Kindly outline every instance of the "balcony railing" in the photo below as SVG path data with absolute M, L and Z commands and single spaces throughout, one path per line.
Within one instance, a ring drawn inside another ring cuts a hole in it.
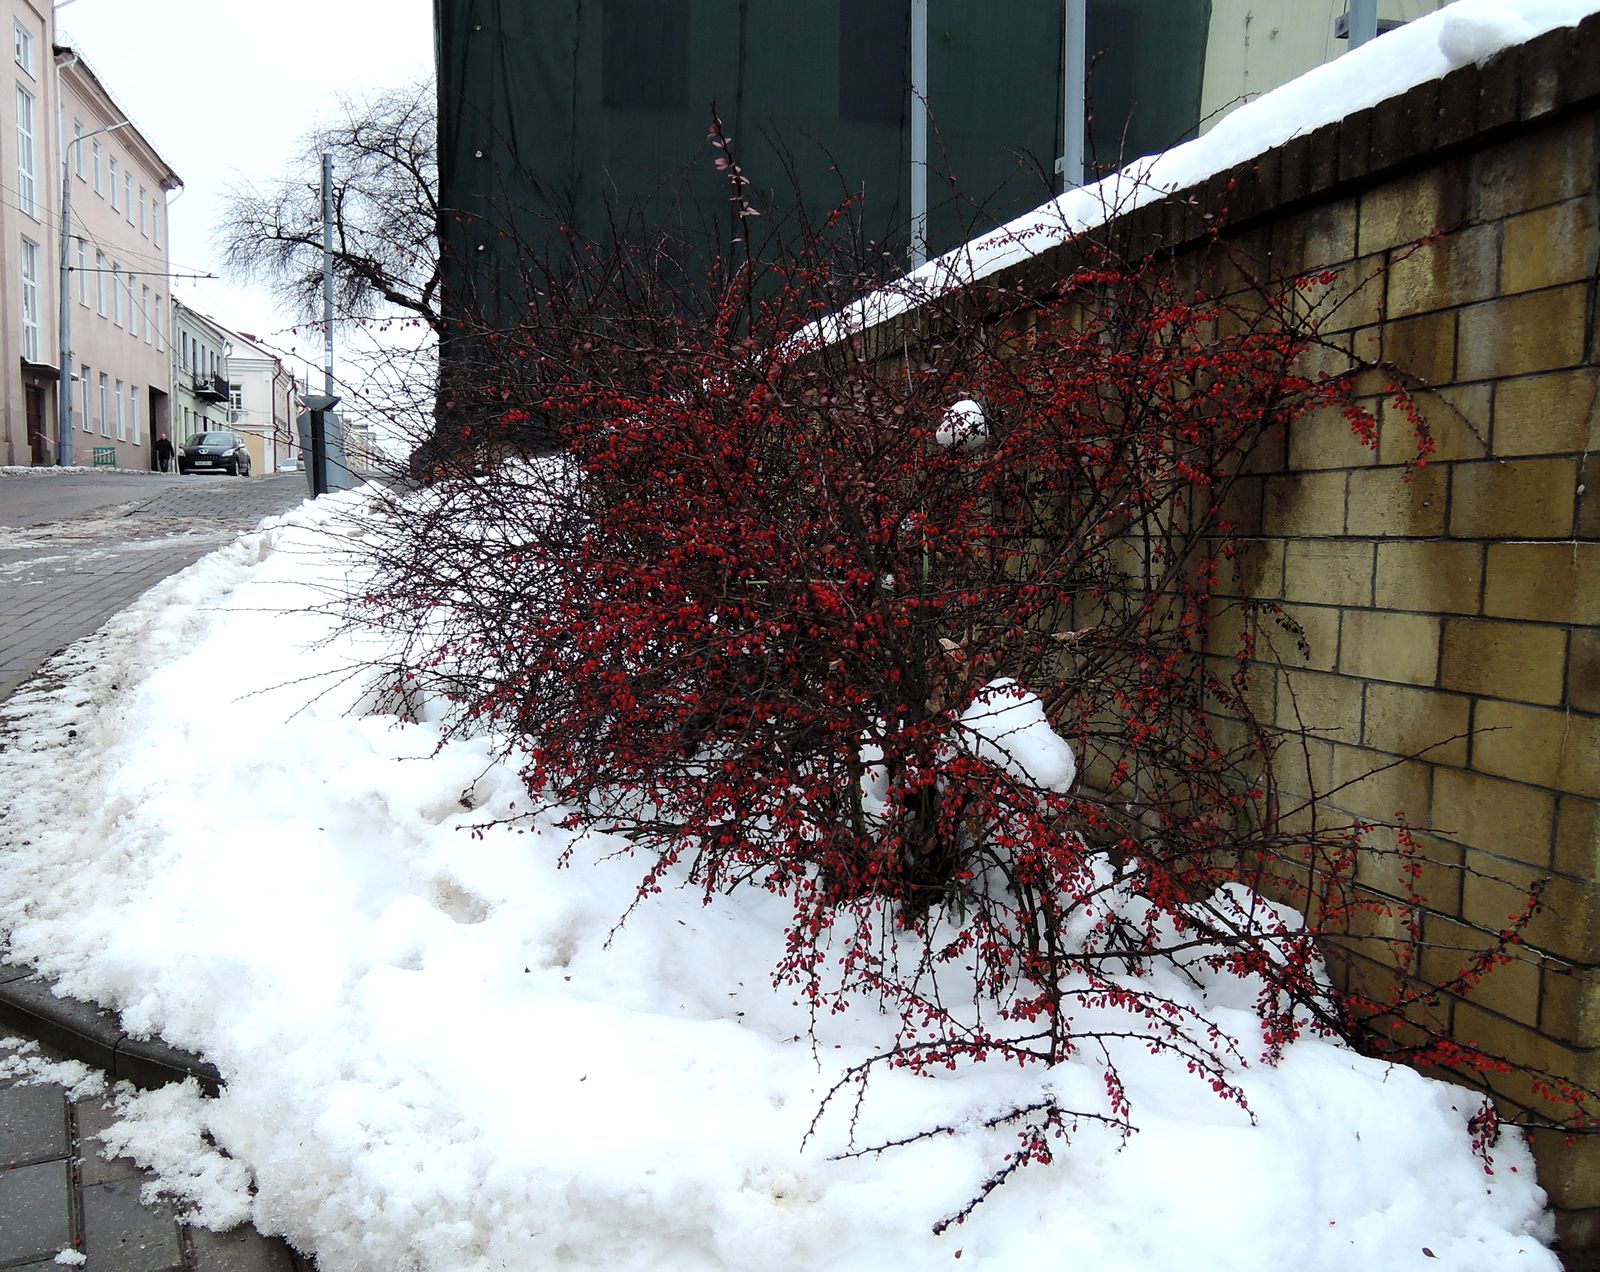
M 229 401 L 229 385 L 225 378 L 217 374 L 194 372 L 192 376 L 192 390 L 195 397 L 202 400 L 214 402 Z

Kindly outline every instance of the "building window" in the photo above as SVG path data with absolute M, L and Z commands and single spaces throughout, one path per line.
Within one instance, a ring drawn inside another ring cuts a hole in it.
M 96 284 L 96 309 L 99 316 L 103 318 L 107 316 L 107 272 L 108 262 L 103 252 L 97 251 L 95 276 Z
M 124 410 L 124 381 L 119 378 L 115 382 L 115 420 L 116 440 L 126 442 L 127 438 Z
M 86 307 L 89 303 L 89 282 L 90 272 L 89 268 L 87 239 L 79 238 L 77 242 L 77 263 L 79 303 Z
M 120 264 L 114 264 L 112 268 L 113 300 L 113 321 L 117 327 L 123 326 L 123 282 Z
M 141 441 L 140 403 L 139 389 L 137 385 L 129 385 L 129 418 L 131 434 L 131 440 L 134 445 L 139 445 Z
M 100 421 L 100 433 L 102 437 L 110 437 L 110 383 L 108 374 L 103 372 L 98 377 Z
M 140 333 L 147 345 L 151 340 L 151 289 L 147 286 L 143 286 L 141 292 L 140 319 Z
M 30 77 L 34 75 L 34 35 L 18 21 L 14 23 L 14 60 Z
M 23 356 L 30 362 L 40 362 L 40 307 L 39 284 L 41 255 L 39 245 L 24 237 L 22 241 L 21 276 L 23 343 Z
M 155 340 L 156 350 L 165 351 L 165 327 L 163 309 L 163 298 L 157 295 L 154 302 Z
M 162 245 L 161 230 L 163 208 L 161 202 L 153 200 L 151 217 L 152 225 L 152 238 L 154 246 L 159 249 Z
M 244 414 L 243 399 L 243 385 L 231 382 L 228 387 L 230 409 L 229 414 L 229 421 L 236 423 L 243 419 Z
M 125 173 L 124 178 L 124 210 L 127 221 L 130 226 L 134 224 L 133 179 L 130 173 Z
M 840 58 L 837 107 L 841 121 L 899 127 L 909 107 L 910 43 L 910 8 L 908 0 L 839 0 L 839 40 Z
M 180 366 L 187 371 L 190 367 L 189 336 L 187 332 L 180 332 Z
M 139 208 L 139 228 L 142 235 L 148 237 L 148 198 L 146 188 L 141 186 L 139 190 L 138 200 Z
M 93 183 L 96 194 L 104 198 L 103 161 L 103 150 L 101 141 L 93 140 L 92 147 Z
M 79 382 L 79 395 L 81 400 L 82 420 L 83 432 L 92 433 L 93 429 L 92 409 L 89 397 L 91 381 L 91 369 L 88 364 L 82 364 L 80 369 Z
M 72 148 L 74 157 L 74 173 L 79 180 L 85 180 L 85 164 L 84 153 L 85 149 L 82 143 L 84 136 L 84 130 L 81 121 L 74 120 L 74 139 L 75 143 Z
M 21 211 L 34 219 L 38 218 L 36 194 L 34 135 L 34 99 L 32 94 L 19 85 L 16 91 L 18 155 L 18 205 Z
M 114 156 L 109 159 L 109 181 L 111 206 L 114 211 L 120 211 L 119 194 L 119 162 Z
M 601 20 L 601 87 L 604 106 L 645 109 L 681 109 L 687 106 L 689 50 L 688 0 L 603 0 Z

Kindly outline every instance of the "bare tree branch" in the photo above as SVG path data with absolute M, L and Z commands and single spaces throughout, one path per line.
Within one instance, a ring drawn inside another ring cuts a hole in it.
M 321 316 L 323 217 L 320 177 L 320 155 L 331 152 L 334 160 L 333 218 L 335 303 L 343 314 L 368 317 L 394 311 L 418 318 L 435 330 L 440 329 L 436 101 L 433 83 L 424 81 L 363 98 L 341 98 L 338 117 L 306 134 L 292 175 L 264 188 L 245 184 L 229 192 L 227 223 L 217 237 L 228 269 L 239 276 L 268 282 L 285 302 L 310 319 Z

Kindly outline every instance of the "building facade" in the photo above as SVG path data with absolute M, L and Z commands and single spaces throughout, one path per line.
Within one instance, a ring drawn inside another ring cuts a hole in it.
M 10 85 L 0 91 L 0 168 L 15 196 L 0 202 L 0 441 L 0 464 L 94 463 L 143 468 L 150 464 L 152 438 L 169 417 L 170 377 L 165 338 L 168 306 L 167 197 L 181 182 L 75 50 L 56 45 L 52 6 L 32 0 L 0 0 L 0 23 L 11 31 Z
M 174 445 L 181 445 L 184 439 L 202 432 L 233 429 L 228 360 L 233 334 L 212 319 L 174 298 L 171 305 L 172 323 L 170 334 L 170 381 L 173 387 L 170 428 Z
M 233 333 L 226 362 L 229 393 L 228 426 L 243 437 L 250 452 L 254 472 L 271 473 L 287 462 L 296 462 L 300 453 L 294 434 L 300 398 L 296 380 L 281 357 L 248 334 Z
M 68 226 L 65 269 L 68 292 L 63 332 L 69 341 L 71 443 L 62 458 L 78 463 L 103 462 L 111 455 L 117 467 L 150 468 L 154 438 L 169 427 L 171 404 L 170 360 L 166 349 L 166 324 L 170 303 L 166 197 L 180 184 L 178 178 L 123 113 L 77 51 L 61 47 L 56 55 L 61 95 L 61 160 Z

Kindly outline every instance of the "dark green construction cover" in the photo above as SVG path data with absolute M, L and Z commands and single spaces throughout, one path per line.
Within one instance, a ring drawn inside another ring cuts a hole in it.
M 910 0 L 436 0 L 442 228 L 454 304 L 474 294 L 488 310 L 508 250 L 528 251 L 534 225 L 556 220 L 604 242 L 624 209 L 642 204 L 653 218 L 675 218 L 726 237 L 737 233 L 706 136 L 714 105 L 734 143 L 757 206 L 802 203 L 818 219 L 848 191 L 863 195 L 860 235 L 888 250 L 887 267 L 904 266 L 909 240 Z M 1038 205 L 1059 189 L 1064 5 L 1060 0 L 928 0 L 930 246 L 935 253 Z M 1092 71 L 1090 155 L 1102 169 L 1193 135 L 1198 116 L 1210 0 L 1089 0 L 1087 22 Z

